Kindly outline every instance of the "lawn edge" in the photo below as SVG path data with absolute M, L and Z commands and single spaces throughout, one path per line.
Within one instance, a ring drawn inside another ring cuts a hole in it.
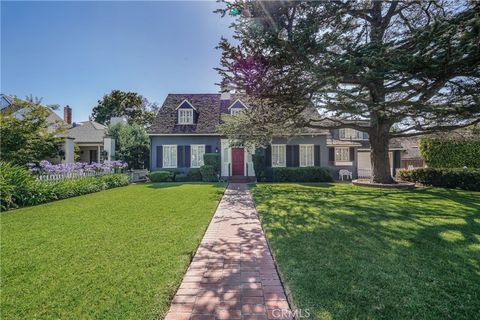
M 158 314 L 158 315 L 160 319 L 164 319 L 165 317 L 168 313 L 173 300 L 175 298 L 176 294 L 189 267 L 192 262 L 193 259 L 196 254 L 201 243 L 209 226 L 212 221 L 214 216 L 223 197 L 224 196 L 229 184 L 228 182 L 226 183 L 218 182 L 218 184 L 223 184 L 223 191 L 214 209 L 213 213 L 202 234 L 199 242 L 194 250 L 190 255 L 190 257 L 187 265 L 182 274 L 181 280 L 176 287 L 172 295 L 169 299 L 168 308 L 164 314 Z M 179 184 L 184 184 L 180 182 L 179 182 Z M 209 183 L 204 183 L 207 184 L 211 184 Z
M 275 256 L 273 252 L 267 236 L 266 230 L 264 228 L 263 224 L 262 217 L 257 209 L 255 200 L 251 191 L 253 187 L 255 187 L 257 183 L 247 183 L 248 191 L 252 198 L 253 206 L 254 204 L 255 211 L 260 221 L 260 225 L 265 237 L 268 249 L 273 260 L 275 265 L 275 268 L 279 277 L 282 287 L 286 295 L 287 301 L 290 309 L 294 314 L 297 309 L 292 292 L 288 286 L 281 271 L 278 266 Z M 273 183 L 259 183 L 262 184 L 275 184 Z

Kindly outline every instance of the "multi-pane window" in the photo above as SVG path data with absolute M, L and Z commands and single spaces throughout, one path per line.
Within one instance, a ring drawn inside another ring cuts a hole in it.
M 164 145 L 163 148 L 163 167 L 166 168 L 176 168 L 177 166 L 177 146 L 175 145 Z
M 363 139 L 363 132 L 350 128 L 342 128 L 340 129 L 339 130 L 339 135 L 340 139 Z
M 203 157 L 205 153 L 205 145 L 191 145 L 191 166 L 192 168 L 196 168 L 201 167 L 204 163 Z
M 230 110 L 232 116 L 236 116 L 242 112 L 244 110 L 240 108 L 233 108 L 231 109 Z
M 307 167 L 314 166 L 314 146 L 312 145 L 300 145 L 299 147 L 300 167 Z
M 272 167 L 285 167 L 286 163 L 286 146 L 284 145 L 278 145 L 272 144 Z
M 335 148 L 335 161 L 339 162 L 343 162 L 350 161 L 349 148 L 347 147 L 339 147 Z
M 193 110 L 191 109 L 179 109 L 178 112 L 178 124 L 193 124 Z

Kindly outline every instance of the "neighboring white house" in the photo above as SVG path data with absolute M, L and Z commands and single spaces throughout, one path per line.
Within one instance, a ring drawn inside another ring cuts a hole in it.
M 107 127 L 99 123 L 92 121 L 88 121 L 77 123 L 72 123 L 72 110 L 68 105 L 64 107 L 64 117 L 63 119 L 50 109 L 46 108 L 49 114 L 46 120 L 49 125 L 48 130 L 54 130 L 60 126 L 66 127 L 66 132 L 58 136 L 64 138 L 64 142 L 62 145 L 62 150 L 58 157 L 51 159 L 45 159 L 55 163 L 71 163 L 75 162 L 74 149 L 75 144 L 79 146 L 80 151 L 79 162 L 101 162 L 105 160 L 111 160 L 115 152 L 115 145 L 114 140 L 106 136 Z M 3 110 L 13 105 L 13 99 L 1 93 L 0 98 L 0 108 Z M 24 109 L 14 110 L 13 115 L 20 118 L 26 110 Z

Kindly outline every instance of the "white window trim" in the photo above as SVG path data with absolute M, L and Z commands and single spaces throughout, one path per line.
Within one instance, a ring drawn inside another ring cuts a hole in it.
M 286 167 L 286 144 L 272 144 L 271 147 L 271 163 L 272 167 Z M 284 161 L 283 165 L 274 165 L 273 156 L 273 150 L 274 146 L 277 147 L 283 147 L 284 153 L 283 159 Z
M 335 165 L 342 165 L 344 166 L 349 165 L 353 165 L 353 163 L 350 159 L 350 147 L 335 147 L 334 150 L 334 159 Z M 347 151 L 347 160 L 337 160 L 337 150 L 339 149 L 346 149 Z
M 177 168 L 178 155 L 177 154 L 177 145 L 164 145 L 162 146 L 163 160 L 162 158 L 163 164 L 162 162 L 163 168 Z M 172 166 L 166 165 L 166 153 L 165 151 L 166 147 L 169 148 L 174 148 L 174 155 L 175 160 L 174 162 L 174 166 Z
M 231 104 L 230 105 L 227 110 L 229 110 L 238 102 L 239 102 L 243 105 L 245 109 L 248 109 L 248 106 L 239 99 L 237 99 Z
M 312 144 L 300 144 L 299 147 L 299 166 L 302 167 L 310 167 L 314 166 L 315 161 L 314 157 L 315 157 L 314 145 Z M 305 158 L 305 163 L 303 166 L 302 163 L 302 149 L 304 150 L 303 152 L 305 152 L 305 151 L 308 147 L 311 147 L 311 156 L 312 161 L 311 164 L 307 163 L 307 161 L 308 157 Z
M 186 102 L 193 110 L 197 111 L 197 109 L 186 99 L 184 99 L 176 108 L 175 110 L 177 110 Z
M 192 109 L 178 109 L 178 124 L 185 125 L 193 124 L 194 123 L 193 119 L 194 117 L 194 113 L 193 115 L 194 110 Z M 186 112 L 190 113 L 189 117 L 188 117 L 191 120 L 187 122 L 183 122 L 180 120 L 188 118 L 187 117 L 186 116 L 182 117 L 180 115 L 181 112 Z
M 201 147 L 203 147 L 204 148 L 203 153 L 204 155 L 205 153 L 205 144 L 192 144 L 191 146 L 190 144 L 191 155 L 190 153 L 191 168 L 200 168 L 203 164 L 203 154 L 200 161 L 201 163 L 198 165 L 193 165 L 193 161 L 192 163 L 194 152 L 194 148 Z M 197 150 L 196 152 L 198 152 Z

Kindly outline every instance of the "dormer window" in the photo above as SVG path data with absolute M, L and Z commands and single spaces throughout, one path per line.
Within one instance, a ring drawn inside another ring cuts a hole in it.
M 244 109 L 240 108 L 232 108 L 231 107 L 230 112 L 232 116 L 236 116 L 240 114 L 242 112 L 243 112 Z
M 178 124 L 181 125 L 189 125 L 194 124 L 194 117 L 196 110 L 191 103 L 187 100 L 183 100 L 182 103 L 180 103 L 176 109 L 177 111 Z
M 192 109 L 179 109 L 178 112 L 178 124 L 182 124 L 185 125 L 189 124 L 193 124 L 193 114 L 194 110 Z
M 232 116 L 236 116 L 238 115 L 246 109 L 247 109 L 247 106 L 239 99 L 236 100 L 227 108 Z

